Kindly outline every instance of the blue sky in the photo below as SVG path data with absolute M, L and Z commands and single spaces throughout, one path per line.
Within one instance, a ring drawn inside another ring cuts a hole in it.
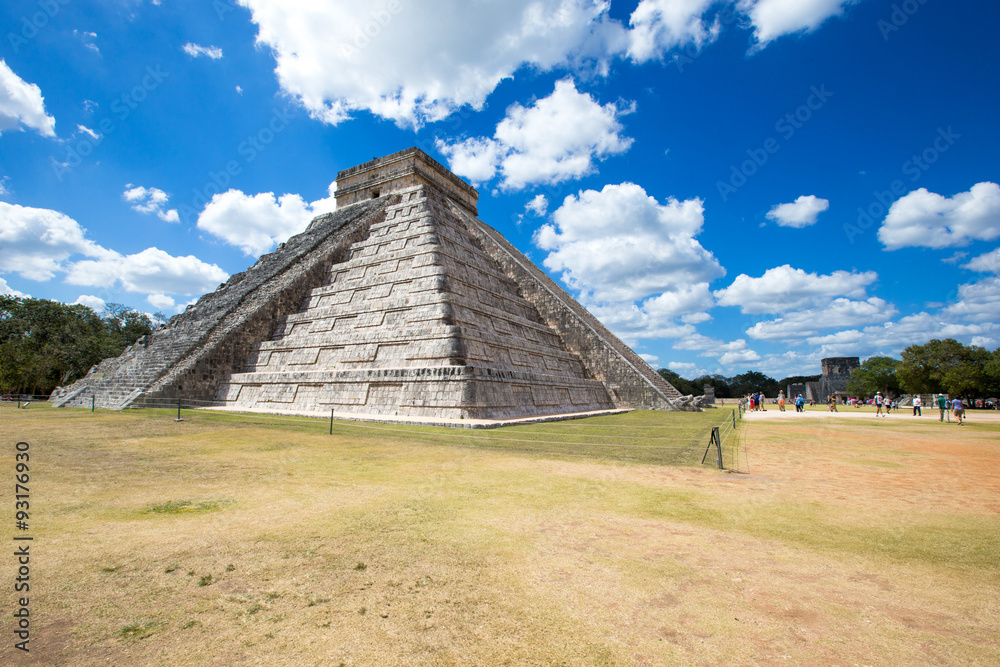
M 115 302 L 171 316 L 333 207 L 331 188 L 337 171 L 415 144 L 473 184 L 480 192 L 480 218 L 503 233 L 656 367 L 670 367 L 685 376 L 760 370 L 775 377 L 818 373 L 820 357 L 897 354 L 908 345 L 946 336 L 993 349 L 1000 344 L 1000 112 L 999 3 L 986 1 L 778 0 L 476 0 L 200 0 L 11 0 L 0 9 L 0 292 L 91 305 Z

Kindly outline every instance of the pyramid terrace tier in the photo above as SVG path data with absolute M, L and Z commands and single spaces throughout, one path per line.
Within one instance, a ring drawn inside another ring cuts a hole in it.
M 601 382 L 535 373 L 504 371 L 466 367 L 442 367 L 436 368 L 234 374 L 227 383 L 220 387 L 217 399 L 232 408 L 251 407 L 259 409 L 294 410 L 356 414 L 479 419 L 499 419 L 560 414 L 610 409 L 614 406 Z
M 382 367 L 388 364 L 407 366 L 425 363 L 432 365 L 479 365 L 510 369 L 543 368 L 548 372 L 576 377 L 587 377 L 578 355 L 564 348 L 558 336 L 545 326 L 530 320 L 510 315 L 453 293 L 428 291 L 396 301 L 389 299 L 373 311 L 368 298 L 350 308 L 318 308 L 287 316 L 274 340 L 262 342 L 248 359 L 247 367 L 262 371 L 286 363 L 316 363 L 325 364 L 370 362 Z M 316 361 L 303 361 L 309 356 L 316 357 L 316 350 L 322 350 L 323 358 Z

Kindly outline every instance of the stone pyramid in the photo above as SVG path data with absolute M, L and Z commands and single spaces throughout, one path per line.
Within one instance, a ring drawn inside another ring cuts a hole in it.
M 627 408 L 675 409 L 676 390 L 494 230 L 477 219 L 478 192 L 421 151 L 412 148 L 338 173 L 337 212 L 315 219 L 307 229 L 216 290 L 118 358 L 104 361 L 81 381 L 54 394 L 58 405 L 90 405 L 92 395 L 99 406 L 123 408 L 149 397 L 210 401 L 236 409 L 297 410 L 351 415 L 494 420 Z

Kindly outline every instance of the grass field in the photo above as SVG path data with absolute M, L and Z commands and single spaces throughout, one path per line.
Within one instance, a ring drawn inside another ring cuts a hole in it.
M 338 422 L 331 436 L 324 421 L 191 413 L 179 424 L 170 412 L 91 412 L 0 404 L 1 467 L 10 477 L 0 493 L 8 545 L 14 545 L 14 442 L 31 443 L 31 653 L 13 649 L 14 557 L 0 565 L 3 610 L 0 664 L 58 665 L 998 665 L 1000 652 L 1000 425 L 840 419 L 746 422 L 727 442 L 727 473 L 700 464 L 710 425 L 720 423 L 729 411 L 688 414 L 640 413 L 481 432 Z

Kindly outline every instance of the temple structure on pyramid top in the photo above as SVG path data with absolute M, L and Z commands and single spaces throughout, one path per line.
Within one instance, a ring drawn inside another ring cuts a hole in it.
M 53 394 L 56 405 L 96 406 L 119 409 L 157 399 L 181 397 L 236 409 L 334 413 L 360 418 L 397 417 L 500 420 L 616 409 L 679 409 L 680 393 L 496 231 L 477 218 L 478 192 L 420 150 L 412 148 L 337 173 L 336 212 L 315 218 L 304 232 L 293 237 L 116 358 L 104 360 L 82 380 Z

